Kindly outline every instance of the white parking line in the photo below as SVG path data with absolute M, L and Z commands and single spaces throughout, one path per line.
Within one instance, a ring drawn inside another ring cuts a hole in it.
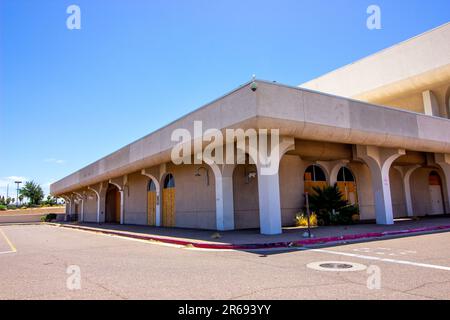
M 446 271 L 450 271 L 450 267 L 421 263 L 410 261 L 392 259 L 369 256 L 350 253 L 336 251 L 320 249 L 301 249 L 316 252 L 325 253 L 344 256 L 368 260 L 373 260 L 390 263 L 400 264 L 428 268 L 442 270 Z
M 17 249 L 15 247 L 3 231 L 4 230 L 0 229 L 0 234 L 2 235 L 6 242 L 9 246 L 11 250 L 10 251 L 6 251 L 0 252 L 0 256 L 2 254 L 7 254 L 16 253 L 17 251 Z

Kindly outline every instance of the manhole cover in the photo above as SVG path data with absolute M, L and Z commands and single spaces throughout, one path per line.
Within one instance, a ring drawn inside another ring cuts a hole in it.
M 320 267 L 330 269 L 349 269 L 353 267 L 354 266 L 350 264 L 338 263 L 323 263 L 325 264 L 321 264 Z
M 308 268 L 320 271 L 336 272 L 340 272 L 361 271 L 365 270 L 368 268 L 364 265 L 360 264 L 351 262 L 333 261 L 325 261 L 323 262 L 317 262 L 309 263 L 307 266 Z

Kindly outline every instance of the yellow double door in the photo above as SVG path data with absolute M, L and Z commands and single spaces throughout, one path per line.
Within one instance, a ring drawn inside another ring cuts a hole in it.
M 162 192 L 162 226 L 167 227 L 175 227 L 175 188 L 165 188 Z M 148 224 L 152 226 L 156 226 L 156 213 L 157 199 L 157 195 L 155 191 L 148 191 L 147 195 L 148 207 Z
M 355 182 L 337 182 L 337 185 L 339 189 L 343 196 L 343 199 L 347 200 L 349 204 L 355 205 L 358 203 L 357 190 Z

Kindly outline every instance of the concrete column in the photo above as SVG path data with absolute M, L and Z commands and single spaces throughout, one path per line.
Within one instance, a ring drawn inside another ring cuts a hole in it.
M 106 195 L 108 184 L 109 183 L 100 183 L 94 186 L 89 186 L 88 189 L 93 191 L 96 194 L 97 198 L 97 223 L 104 223 L 105 221 L 105 211 L 106 199 Z
M 234 218 L 234 209 L 233 186 L 233 172 L 236 165 L 219 165 L 208 159 L 204 159 L 205 163 L 211 168 L 214 174 L 215 180 L 216 211 L 216 228 L 220 231 L 227 231 L 235 229 Z
M 255 161 L 257 165 L 258 177 L 259 210 L 260 218 L 260 224 L 261 234 L 268 235 L 276 235 L 282 233 L 281 208 L 280 199 L 279 176 L 279 165 L 282 157 L 287 151 L 295 149 L 295 142 L 294 138 L 288 137 L 284 137 L 280 139 L 278 146 L 272 140 L 270 155 L 263 154 L 260 149 L 258 153 L 259 159 Z
M 423 97 L 424 109 L 426 115 L 434 116 L 439 117 L 440 115 L 439 105 L 437 100 L 433 92 L 429 90 L 422 92 Z
M 414 212 L 412 202 L 412 197 L 410 179 L 413 172 L 421 166 L 417 165 L 414 165 L 416 166 L 395 166 L 394 168 L 398 171 L 399 171 L 401 175 L 403 180 L 404 194 L 407 212 L 408 217 L 412 217 L 414 216 Z
M 64 221 L 70 221 L 70 217 L 72 212 L 72 203 L 71 198 L 67 196 L 63 196 L 63 200 L 64 199 L 66 203 L 65 210 L 65 216 Z
M 278 173 L 271 175 L 263 175 L 258 172 L 258 184 L 260 219 L 261 234 L 268 235 L 276 235 L 282 233 L 281 212 L 279 182 L 279 175 Z
M 364 161 L 368 166 L 370 170 L 375 203 L 376 220 L 377 224 L 386 225 L 390 225 L 394 224 L 393 217 L 393 211 L 390 187 L 389 171 L 392 164 L 399 157 L 406 154 L 405 149 L 391 149 L 372 146 L 366 146 L 356 145 L 356 157 Z
M 84 218 L 84 206 L 85 192 L 82 193 L 82 194 L 75 192 L 74 193 L 74 194 L 81 203 L 80 210 L 80 215 L 77 220 L 83 222 Z
M 445 209 L 446 213 L 450 213 L 450 211 L 448 207 L 450 204 L 450 154 L 435 154 L 435 161 L 437 165 L 441 168 L 444 174 L 445 181 L 442 182 L 445 183 L 446 190 L 444 190 L 445 193 L 446 191 L 448 204 L 447 204 Z M 443 198 L 444 204 L 446 199 L 444 199 Z
M 109 183 L 114 185 L 118 188 L 120 195 L 120 224 L 124 224 L 125 222 L 125 207 L 126 209 L 125 203 L 127 198 L 125 190 L 128 191 L 128 176 L 124 175 L 122 178 L 112 179 L 109 180 Z

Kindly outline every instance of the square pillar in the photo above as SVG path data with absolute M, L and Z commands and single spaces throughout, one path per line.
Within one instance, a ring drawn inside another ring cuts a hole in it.
M 266 235 L 277 235 L 282 233 L 281 210 L 280 200 L 279 177 L 278 173 L 271 175 L 263 175 L 258 172 L 258 182 L 259 204 L 260 224 L 261 234 Z

